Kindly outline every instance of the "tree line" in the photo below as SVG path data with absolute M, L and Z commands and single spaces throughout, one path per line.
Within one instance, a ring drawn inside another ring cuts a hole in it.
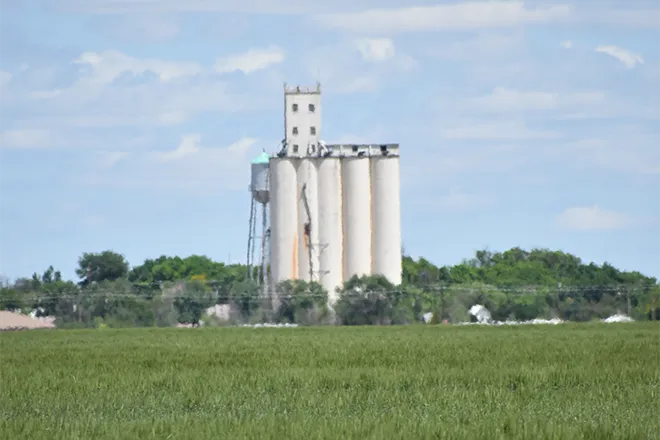
M 11 281 L 4 280 L 0 289 L 0 310 L 19 310 L 39 316 L 55 316 L 57 327 L 82 327 L 171 326 L 180 323 L 233 324 L 269 321 L 305 324 L 323 324 L 336 323 L 348 325 L 384 324 L 406 324 L 420 321 L 425 314 L 432 313 L 433 322 L 460 322 L 470 320 L 468 309 L 477 303 L 486 306 L 497 320 L 527 320 L 535 318 L 557 318 L 573 321 L 585 321 L 604 318 L 616 313 L 625 313 L 636 319 L 660 319 L 660 287 L 656 279 L 637 272 L 621 271 L 609 264 L 583 263 L 578 257 L 560 251 L 513 248 L 504 252 L 477 251 L 473 257 L 453 266 L 437 266 L 423 258 L 403 257 L 403 283 L 397 287 L 381 276 L 355 277 L 347 281 L 337 293 L 339 298 L 332 311 L 327 306 L 328 294 L 319 283 L 293 280 L 284 282 L 264 294 L 256 280 L 257 270 L 251 275 L 245 265 L 216 262 L 205 256 L 174 257 L 162 256 L 132 267 L 121 254 L 109 250 L 81 255 L 76 270 L 77 280 L 66 280 L 51 266 L 41 273 Z M 206 309 L 215 305 L 226 305 L 229 314 L 222 319 L 207 316 Z

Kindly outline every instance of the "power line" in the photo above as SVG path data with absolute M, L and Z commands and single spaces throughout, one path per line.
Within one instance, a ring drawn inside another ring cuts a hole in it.
M 532 294 L 547 296 L 560 295 L 583 294 L 591 291 L 599 293 L 617 293 L 622 296 L 631 292 L 636 293 L 656 287 L 656 285 L 616 286 L 578 286 L 571 288 L 534 287 L 518 288 L 498 288 L 490 286 L 476 287 L 462 287 L 458 285 L 441 288 L 427 289 L 413 287 L 409 290 L 405 289 L 359 289 L 355 288 L 342 292 L 338 295 L 360 296 L 377 295 L 399 297 L 429 295 L 440 298 L 444 295 L 455 293 L 472 294 L 505 293 L 509 296 L 518 296 Z M 190 294 L 180 293 L 172 295 L 161 290 L 149 293 L 139 292 L 119 292 L 113 289 L 90 290 L 82 289 L 76 290 L 72 289 L 59 292 L 43 292 L 44 294 L 36 292 L 16 292 L 15 296 L 6 299 L 29 301 L 61 300 L 66 299 L 76 300 L 120 298 L 140 299 L 144 300 L 163 299 L 167 300 L 186 299 L 196 296 L 205 297 L 219 301 L 243 300 L 243 291 L 236 295 L 218 294 L 218 292 L 191 292 Z M 269 288 L 267 297 L 276 296 L 283 299 L 302 298 L 327 298 L 329 294 L 306 291 L 289 294 L 282 290 Z M 255 300 L 261 300 L 258 290 L 252 293 Z

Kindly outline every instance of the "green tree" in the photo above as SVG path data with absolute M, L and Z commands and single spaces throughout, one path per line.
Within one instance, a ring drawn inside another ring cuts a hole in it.
M 328 293 L 321 285 L 315 282 L 307 282 L 303 280 L 286 280 L 276 285 L 276 290 L 279 300 L 279 308 L 275 314 L 275 321 L 282 322 L 296 323 L 306 325 L 317 324 L 325 322 L 329 316 L 329 311 L 327 306 L 328 298 Z
M 146 327 L 156 325 L 156 315 L 153 300 L 147 297 L 137 295 L 132 284 L 127 279 L 119 279 L 115 281 L 107 280 L 92 284 L 84 288 L 83 300 L 93 308 L 91 312 L 96 323 L 102 322 L 109 327 Z
M 257 313 L 262 306 L 262 302 L 260 286 L 254 281 L 249 279 L 243 279 L 243 280 L 233 282 L 229 290 L 229 297 L 230 303 L 235 312 L 238 316 L 239 320 L 243 322 L 249 322 Z
M 85 286 L 93 282 L 112 281 L 128 276 L 129 265 L 122 254 L 107 250 L 99 253 L 85 253 L 79 258 L 76 273 L 80 279 L 80 285 Z
M 636 319 L 660 319 L 660 301 L 657 280 L 637 272 L 622 271 L 609 264 L 586 263 L 576 256 L 558 250 L 538 249 L 525 250 L 517 247 L 501 252 L 484 249 L 476 251 L 473 257 L 453 266 L 438 266 L 423 258 L 414 259 L 402 253 L 403 285 L 394 287 L 381 277 L 366 277 L 350 279 L 340 290 L 340 298 L 335 307 L 338 322 L 352 324 L 382 324 L 415 322 L 426 312 L 434 312 L 434 318 L 460 321 L 468 319 L 467 312 L 475 303 L 485 305 L 498 320 L 557 316 L 566 320 L 588 320 L 605 317 L 618 312 L 628 313 Z M 67 326 L 116 325 L 171 325 L 174 317 L 183 322 L 198 322 L 205 308 L 214 304 L 231 304 L 234 315 L 243 323 L 265 318 L 268 311 L 273 319 L 297 322 L 312 322 L 322 310 L 323 299 L 310 305 L 308 298 L 315 297 L 320 286 L 298 282 L 284 283 L 276 288 L 283 299 L 275 311 L 261 298 L 259 285 L 246 279 L 246 266 L 222 264 L 200 254 L 186 257 L 164 256 L 147 260 L 131 269 L 122 255 L 111 251 L 84 253 L 79 259 L 77 272 L 79 283 L 63 280 L 61 273 L 51 266 L 44 271 L 15 281 L 3 280 L 0 284 L 0 308 L 9 309 L 35 310 L 37 314 L 55 316 L 57 323 Z
M 173 285 L 169 285 L 165 288 L 172 290 L 175 296 L 174 305 L 179 312 L 179 322 L 184 323 L 189 323 L 194 325 L 198 325 L 206 309 L 216 303 L 217 299 L 217 295 L 207 286 L 203 282 L 197 281 L 186 281 L 184 282 L 177 282 Z
M 655 285 L 645 293 L 643 298 L 640 304 L 642 310 L 642 314 L 648 319 L 655 321 L 656 320 L 660 320 L 660 285 Z
M 26 303 L 24 295 L 19 291 L 9 286 L 5 287 L 4 286 L 0 288 L 0 310 L 20 310 L 26 307 Z
M 376 275 L 359 277 L 355 276 L 345 282 L 335 307 L 335 311 L 338 323 L 346 325 L 367 325 L 371 324 L 386 325 L 401 323 L 401 310 L 397 308 L 406 300 L 401 289 L 396 288 L 385 277 Z

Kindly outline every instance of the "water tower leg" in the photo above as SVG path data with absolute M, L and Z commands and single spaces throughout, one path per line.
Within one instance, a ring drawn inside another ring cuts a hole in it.
M 267 223 L 267 213 L 266 204 L 262 204 L 262 226 L 261 259 L 260 269 L 261 271 L 262 295 L 264 298 L 268 288 L 267 278 L 266 273 L 267 273 L 266 260 Z
M 255 220 L 255 201 L 253 197 L 251 197 L 251 202 L 249 224 L 249 228 L 247 248 L 246 263 L 246 278 L 251 279 L 252 277 L 252 273 L 251 268 L 252 264 L 251 257 L 251 253 L 253 237 L 253 227 Z

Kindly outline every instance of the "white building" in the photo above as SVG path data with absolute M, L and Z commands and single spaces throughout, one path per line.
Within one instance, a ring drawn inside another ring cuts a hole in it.
M 290 156 L 305 157 L 309 155 L 317 145 L 321 135 L 321 96 L 320 83 L 315 88 L 301 87 L 287 87 L 285 84 L 284 95 L 284 117 L 285 139 L 290 147 L 288 151 Z
M 285 87 L 285 136 L 282 150 L 270 158 L 271 268 L 271 280 L 275 284 L 287 279 L 300 279 L 319 282 L 328 290 L 331 304 L 336 301 L 336 289 L 354 275 L 382 274 L 395 284 L 401 284 L 401 225 L 400 202 L 399 146 L 395 144 L 375 145 L 325 145 L 321 140 L 321 92 L 318 84 L 315 88 Z

